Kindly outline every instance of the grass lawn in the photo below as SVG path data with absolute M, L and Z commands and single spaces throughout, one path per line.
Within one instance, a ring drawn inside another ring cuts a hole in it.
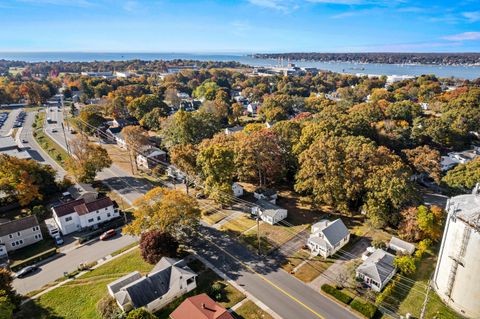
M 307 283 L 312 281 L 320 275 L 329 267 L 336 261 L 332 259 L 327 259 L 325 260 L 321 257 L 316 256 L 310 260 L 298 269 L 293 275 L 302 281 Z
M 35 139 L 40 146 L 47 152 L 49 156 L 62 166 L 64 166 L 64 163 L 68 156 L 67 152 L 44 133 L 43 129 L 43 125 L 45 117 L 45 112 L 40 112 L 42 113 L 38 113 L 36 118 L 35 123 L 37 130 L 35 130 L 34 135 Z
M 53 239 L 49 238 L 45 238 L 45 239 L 27 247 L 22 248 L 11 253 L 9 253 L 9 257 L 12 263 L 9 267 L 13 267 L 24 260 L 41 253 L 47 250 L 55 247 Z
M 395 306 L 397 313 L 404 315 L 407 313 L 411 313 L 414 317 L 419 317 L 421 312 L 425 296 L 426 286 L 431 275 L 434 270 L 436 263 L 436 256 L 429 254 L 424 257 L 417 266 L 417 270 L 414 275 L 410 276 L 415 282 L 413 285 L 405 280 L 402 280 L 400 286 L 395 288 L 391 295 L 387 298 L 386 302 L 390 304 L 389 307 Z M 429 301 L 427 305 L 425 318 L 450 319 L 458 319 L 463 318 L 445 305 L 432 289 L 430 290 Z
M 136 249 L 106 264 L 74 280 L 43 295 L 34 301 L 30 301 L 23 306 L 21 311 L 16 316 L 17 319 L 48 319 L 52 318 L 77 319 L 92 319 L 99 318 L 96 308 L 97 302 L 108 294 L 106 286 L 109 283 L 130 272 L 137 270 L 144 274 L 152 270 L 153 266 L 143 261 L 140 255 L 140 251 Z M 208 292 L 213 283 L 217 281 L 223 286 L 222 299 L 218 301 L 225 307 L 230 307 L 244 299 L 244 295 L 218 277 L 213 271 L 208 269 L 201 272 L 197 280 L 197 289 L 189 293 L 188 296 L 204 292 Z M 178 305 L 185 297 L 176 300 L 161 311 L 161 318 L 168 318 L 168 316 Z M 205 269 L 200 265 L 193 265 L 197 269 Z
M 202 216 L 201 219 L 210 225 L 213 225 L 224 219 L 226 217 L 225 213 L 221 212 L 218 212 L 211 209 L 206 209 L 202 212 Z
M 291 256 L 287 257 L 285 262 L 283 263 L 282 268 L 286 271 L 290 273 L 293 269 L 303 262 L 305 259 L 309 258 L 310 255 L 308 251 L 302 249 L 302 250 L 297 251 Z
M 275 245 L 278 246 L 283 244 L 287 242 L 292 239 L 295 235 L 309 227 L 309 225 L 304 225 L 290 226 L 292 227 L 281 225 L 270 225 L 266 223 L 261 223 L 259 229 L 260 227 L 260 234 L 265 237 Z M 251 231 L 257 232 L 256 228 Z
M 230 231 L 238 234 L 235 235 L 240 235 L 237 233 L 242 233 L 248 230 L 256 225 L 256 221 L 250 218 L 245 214 L 246 215 L 241 215 L 237 218 L 229 221 L 223 225 L 222 225 L 220 229 L 226 231 Z
M 235 318 L 240 319 L 274 319 L 270 315 L 257 306 L 254 302 L 248 300 L 237 309 L 233 314 Z

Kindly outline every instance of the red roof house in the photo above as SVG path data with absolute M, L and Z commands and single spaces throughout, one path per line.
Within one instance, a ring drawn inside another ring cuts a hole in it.
M 202 294 L 187 298 L 186 300 L 181 303 L 179 307 L 177 307 L 175 311 L 170 314 L 170 319 L 235 319 L 225 308 L 218 304 L 204 293 Z

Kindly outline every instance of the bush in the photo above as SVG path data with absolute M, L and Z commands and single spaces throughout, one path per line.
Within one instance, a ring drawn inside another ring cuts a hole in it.
M 129 312 L 126 318 L 129 319 L 156 319 L 159 318 L 152 314 L 144 308 L 139 308 Z
M 27 266 L 34 264 L 38 262 L 54 255 L 58 252 L 56 248 L 52 248 L 50 249 L 45 251 L 41 253 L 31 257 L 19 263 L 12 267 L 11 268 L 12 271 L 16 271 L 21 269 Z
M 350 303 L 350 307 L 355 310 L 357 311 L 366 317 L 370 319 L 374 317 L 377 311 L 377 307 L 375 305 L 368 303 L 363 303 L 355 299 Z
M 123 317 L 122 315 L 123 313 L 118 306 L 115 300 L 115 299 L 108 295 L 104 297 L 97 303 L 96 308 L 102 319 L 118 319 Z
M 321 286 L 321 290 L 328 294 L 333 296 L 336 299 L 347 305 L 351 302 L 353 298 L 351 297 L 339 290 L 334 287 L 327 284 L 325 284 Z

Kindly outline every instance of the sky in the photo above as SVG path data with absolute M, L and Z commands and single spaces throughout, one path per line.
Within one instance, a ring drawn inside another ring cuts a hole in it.
M 137 52 L 240 53 L 271 52 L 480 52 L 480 0 L 305 0 L 88 0 L 0 0 L 0 52 L 46 51 Z

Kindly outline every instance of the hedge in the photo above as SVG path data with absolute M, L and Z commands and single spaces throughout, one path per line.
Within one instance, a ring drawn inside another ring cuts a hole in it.
M 325 284 L 321 286 L 321 290 L 330 295 L 331 295 L 338 300 L 348 305 L 353 299 L 353 298 L 339 290 L 334 287 L 327 284 Z
M 350 303 L 350 307 L 355 310 L 357 311 L 366 317 L 370 319 L 374 317 L 377 311 L 377 307 L 375 305 L 368 303 L 363 303 L 355 299 Z
M 16 271 L 21 269 L 27 266 L 34 264 L 38 262 L 54 255 L 57 254 L 57 248 L 52 248 L 50 249 L 45 251 L 41 253 L 24 260 L 20 262 L 11 268 L 12 271 Z

